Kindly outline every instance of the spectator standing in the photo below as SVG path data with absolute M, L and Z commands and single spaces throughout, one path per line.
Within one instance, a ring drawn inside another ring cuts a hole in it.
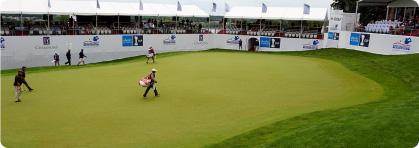
M 58 53 L 55 53 L 53 57 L 54 61 L 54 65 L 56 66 L 60 66 L 59 60 L 60 61 Z
M 85 58 L 87 58 L 87 56 L 85 56 L 84 51 L 82 48 L 79 54 L 79 61 L 77 65 L 83 64 L 84 66 L 85 62 Z
M 66 61 L 65 65 L 69 64 L 67 65 L 71 66 L 71 51 L 69 48 L 66 54 L 67 62 Z
M 242 43 L 243 43 L 241 39 L 239 41 L 239 48 L 241 51 L 242 47 Z

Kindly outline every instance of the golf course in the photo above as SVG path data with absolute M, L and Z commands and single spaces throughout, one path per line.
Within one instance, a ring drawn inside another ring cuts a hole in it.
M 146 64 L 146 58 L 142 56 L 82 66 L 28 68 L 26 81 L 36 90 L 32 92 L 24 91 L 20 103 L 15 103 L 13 83 L 16 70 L 3 70 L 1 76 L 1 143 L 8 148 L 21 147 L 49 148 L 70 147 L 216 147 L 403 147 L 414 147 L 419 140 L 419 55 L 385 56 L 342 49 L 325 49 L 313 51 L 273 53 L 267 52 L 257 53 L 216 49 L 206 51 L 165 53 L 159 54 L 154 64 Z M 156 96 L 151 92 L 144 99 L 145 88 L 138 85 L 138 81 L 150 73 L 151 68 L 157 69 L 157 86 L 160 96 Z

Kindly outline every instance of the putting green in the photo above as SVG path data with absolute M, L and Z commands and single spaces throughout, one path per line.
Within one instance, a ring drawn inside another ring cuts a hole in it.
M 34 93 L 24 92 L 21 103 L 14 103 L 13 75 L 2 75 L 1 90 L 2 123 L 1 140 L 2 144 L 8 147 L 160 147 L 197 147 L 207 145 L 274 122 L 302 114 L 321 110 L 342 108 L 373 101 L 382 94 L 382 89 L 378 84 L 347 69 L 341 65 L 331 61 L 314 58 L 247 53 L 207 52 L 193 52 L 159 58 L 156 64 L 145 64 L 144 59 L 117 64 L 35 73 L 28 73 L 28 81 L 36 89 Z M 151 92 L 146 100 L 141 96 L 145 89 L 138 86 L 137 81 L 155 66 L 159 71 L 157 75 L 160 97 L 154 97 Z

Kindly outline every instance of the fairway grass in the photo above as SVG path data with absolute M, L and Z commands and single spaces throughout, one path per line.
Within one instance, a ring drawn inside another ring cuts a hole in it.
M 319 58 L 284 55 L 258 54 L 256 53 L 212 51 L 208 52 L 195 52 L 175 54 L 171 56 L 159 56 L 156 64 L 145 64 L 144 57 L 114 64 L 100 64 L 78 68 L 48 68 L 48 71 L 31 72 L 27 74 L 29 84 L 36 90 L 32 93 L 24 92 L 21 103 L 14 103 L 13 75 L 5 74 L 1 76 L 1 117 L 2 121 L 1 142 L 7 147 L 40 147 L 44 148 L 69 147 L 199 147 L 220 142 L 228 138 L 301 115 L 324 110 L 333 111 L 382 99 L 383 89 L 379 84 L 356 73 L 333 61 Z M 145 89 L 138 86 L 137 81 L 148 73 L 152 67 L 158 69 L 157 77 L 158 81 L 157 87 L 161 96 L 155 98 L 151 91 L 146 99 L 141 96 Z M 215 147 L 235 146 L 227 143 L 213 146 Z M 323 113 L 323 118 L 329 116 Z M 243 142 L 241 138 L 238 142 Z

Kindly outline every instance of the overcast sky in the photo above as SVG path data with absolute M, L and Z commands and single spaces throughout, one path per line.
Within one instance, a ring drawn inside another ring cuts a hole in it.
M 224 9 L 225 3 L 229 3 L 230 7 L 239 6 L 258 6 L 260 7 L 263 3 L 267 4 L 269 10 L 269 6 L 274 6 L 295 7 L 303 7 L 303 4 L 306 3 L 313 7 L 329 8 L 331 3 L 332 3 L 332 0 L 180 0 L 181 4 L 193 4 L 199 6 L 199 7 L 209 13 L 212 7 L 212 2 L 218 3 L 217 4 L 217 13 L 212 13 L 213 15 L 220 14 L 224 13 Z M 163 3 L 176 4 L 178 0 L 142 0 L 144 4 L 145 3 Z M 140 1 L 138 0 L 98 0 L 101 1 Z

